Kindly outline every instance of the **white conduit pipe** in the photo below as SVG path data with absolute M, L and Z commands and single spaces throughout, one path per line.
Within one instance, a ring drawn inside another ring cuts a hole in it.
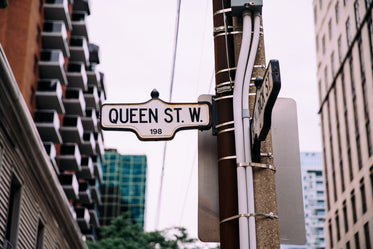
M 243 87 L 242 103 L 242 110 L 249 110 L 249 87 L 257 51 L 259 42 L 260 24 L 260 15 L 257 11 L 254 15 L 254 28 L 253 39 L 251 47 L 250 55 L 246 70 Z M 250 117 L 245 116 L 243 119 L 244 150 L 245 156 L 245 162 L 252 162 L 251 151 L 251 146 Z M 246 167 L 246 173 L 247 189 L 248 213 L 255 213 L 254 193 L 253 180 L 253 173 L 251 167 Z M 256 249 L 256 230 L 255 217 L 251 216 L 248 218 L 249 224 L 249 235 L 250 249 Z
M 246 11 L 243 15 L 243 31 L 242 42 L 236 71 L 233 95 L 233 110 L 235 133 L 235 139 L 236 159 L 237 163 L 243 163 L 245 160 L 243 138 L 242 108 L 242 92 L 246 66 L 250 50 L 252 22 L 251 21 L 251 13 Z M 239 214 L 243 214 L 247 213 L 247 193 L 245 167 L 237 167 L 237 176 L 238 198 L 238 210 Z M 249 242 L 248 219 L 245 217 L 239 217 L 239 233 L 240 249 L 249 249 Z

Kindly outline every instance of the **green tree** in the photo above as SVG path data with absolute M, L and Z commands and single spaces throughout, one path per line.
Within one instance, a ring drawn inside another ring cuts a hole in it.
M 162 231 L 144 232 L 140 225 L 132 223 L 127 214 L 125 214 L 113 220 L 111 224 L 107 226 L 103 226 L 101 229 L 101 239 L 96 242 L 87 241 L 88 249 L 155 249 L 153 248 L 162 249 L 184 249 L 191 248 L 196 249 L 207 248 L 197 245 L 198 241 L 196 239 L 190 238 L 185 228 L 178 227 L 167 229 Z

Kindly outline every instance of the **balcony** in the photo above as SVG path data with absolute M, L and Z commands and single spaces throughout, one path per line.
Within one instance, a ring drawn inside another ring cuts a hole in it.
M 58 113 L 63 114 L 65 113 L 65 108 L 64 108 L 62 100 L 63 96 L 62 88 L 59 80 L 57 79 L 53 79 L 55 80 L 39 80 L 38 82 L 36 94 L 36 105 L 37 109 L 49 109 L 56 110 Z
M 106 92 L 105 81 L 105 77 L 104 73 L 100 72 L 100 80 L 98 89 L 104 93 L 104 96 L 106 100 Z
M 79 197 L 79 185 L 76 177 L 75 174 L 70 172 L 71 173 L 62 173 L 59 175 L 58 176 L 59 181 L 64 191 L 67 198 L 67 199 L 72 200 L 77 200 Z
M 71 61 L 83 62 L 85 66 L 88 66 L 89 62 L 89 53 L 88 44 L 86 38 L 82 36 L 72 36 L 70 40 L 70 53 L 71 55 L 69 59 Z
M 87 72 L 88 86 L 94 86 L 98 87 L 99 85 L 100 76 L 98 72 L 91 67 L 91 69 L 86 71 Z
M 62 54 L 61 50 L 42 50 L 40 54 L 39 69 L 39 74 L 41 79 L 59 79 L 61 84 L 66 85 L 67 83 L 67 79 L 66 74 L 63 54 Z
M 96 153 L 100 158 L 101 161 L 105 160 L 103 159 L 104 155 L 104 149 L 103 140 L 101 132 L 95 132 L 94 134 L 93 132 L 96 143 Z
M 98 216 L 99 212 L 97 208 L 97 204 L 93 202 L 92 203 L 85 205 L 84 206 L 89 210 L 90 218 L 90 223 L 93 227 L 97 228 L 100 227 L 100 224 Z
M 90 156 L 94 155 L 96 152 L 96 142 L 93 133 L 89 132 L 85 132 L 83 135 L 83 141 L 79 146 L 81 153 L 81 154 L 85 155 Z
M 67 74 L 68 84 L 69 87 L 78 88 L 82 89 L 83 91 L 87 90 L 87 75 L 84 64 L 80 62 L 70 62 L 69 61 Z
M 91 193 L 90 186 L 88 182 L 84 180 L 80 180 L 79 183 L 79 203 L 84 204 L 88 204 L 92 203 Z
M 79 179 L 85 179 L 85 180 L 94 178 L 94 168 L 92 159 L 90 156 L 82 155 L 81 158 L 81 171 L 77 172 L 77 175 Z
M 97 241 L 98 237 L 97 238 L 97 233 L 95 228 L 91 226 L 91 229 L 87 230 L 81 231 L 84 236 L 86 241 L 90 241 L 94 242 Z
M 100 62 L 100 59 L 99 46 L 92 43 L 90 43 L 88 44 L 89 52 L 89 59 L 90 63 L 97 64 L 101 63 Z
M 69 48 L 68 50 L 67 33 L 65 23 L 62 21 L 45 21 L 43 27 L 42 36 L 42 40 L 43 48 L 50 49 L 58 49 L 62 51 L 65 57 L 69 57 L 70 55 Z
M 81 120 L 79 116 L 71 116 L 65 115 L 63 119 L 63 124 L 61 128 L 60 129 L 61 136 L 64 143 L 79 143 L 79 144 L 83 142 L 83 128 Z
M 76 220 L 76 213 L 73 205 L 69 204 L 69 208 L 72 215 L 75 220 Z
M 73 11 L 72 16 L 72 30 L 71 35 L 74 36 L 83 36 L 89 41 L 88 35 L 87 24 L 86 19 L 87 21 L 87 13 L 83 11 Z
M 97 89 L 97 87 L 93 86 L 88 86 L 88 87 L 87 91 L 84 91 L 84 97 L 86 104 L 87 108 L 99 109 L 99 97 Z
M 43 142 L 44 147 L 50 159 L 52 165 L 56 173 L 59 174 L 59 169 L 56 162 L 56 158 L 57 152 L 56 154 L 55 144 L 54 146 L 53 142 Z
M 52 21 L 56 20 L 60 20 L 64 22 L 68 30 L 71 30 L 72 26 L 68 8 L 68 1 L 66 0 L 46 0 L 44 4 L 44 15 L 46 20 L 52 20 Z
M 62 139 L 59 131 L 60 127 L 60 123 L 57 112 L 53 110 L 36 110 L 34 114 L 34 121 L 37 128 L 40 136 L 42 140 L 46 142 L 48 141 L 59 144 L 62 143 Z
M 89 16 L 90 14 L 90 9 L 91 3 L 90 5 L 90 0 L 76 0 L 74 1 L 73 10 L 75 11 L 79 11 L 86 12 Z
M 75 207 L 75 211 L 77 215 L 77 222 L 81 230 L 88 230 L 90 227 L 90 217 L 88 209 L 84 207 Z
M 95 109 L 86 109 L 84 117 L 81 117 L 82 124 L 85 131 L 94 132 L 98 132 L 98 121 Z
M 66 171 L 72 171 L 77 172 L 81 170 L 81 165 L 80 167 L 81 159 L 81 154 L 77 145 L 75 144 L 62 144 L 60 150 L 60 155 L 57 156 L 58 165 L 61 172 Z
M 94 178 L 88 180 L 90 184 L 91 188 L 91 192 L 92 198 L 94 202 L 95 203 L 99 206 L 103 205 L 102 204 L 101 195 L 99 184 L 99 183 L 98 179 Z
M 82 90 L 79 88 L 67 88 L 65 94 L 65 98 L 63 99 L 63 103 L 67 114 L 73 115 L 84 116 L 85 114 L 86 103 L 84 97 Z
M 102 172 L 101 161 L 99 157 L 100 156 L 95 155 L 91 157 L 93 162 L 94 168 L 95 179 L 97 179 L 99 184 L 102 184 L 102 177 L 103 173 Z

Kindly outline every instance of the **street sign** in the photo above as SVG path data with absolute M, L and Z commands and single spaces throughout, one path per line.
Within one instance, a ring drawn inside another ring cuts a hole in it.
M 273 109 L 272 118 L 272 128 L 271 128 L 274 165 L 276 166 L 276 172 L 275 176 L 277 203 L 278 207 L 279 225 L 280 240 L 281 244 L 293 244 L 300 245 L 304 244 L 306 240 L 305 233 L 305 227 L 302 186 L 301 165 L 299 146 L 298 121 L 297 116 L 297 109 L 295 101 L 289 98 L 278 98 Z
M 104 104 L 101 108 L 101 126 L 103 130 L 114 130 L 131 131 L 135 133 L 140 140 L 168 140 L 172 139 L 178 130 L 187 129 L 207 129 L 211 126 L 210 115 L 210 105 L 208 102 L 188 103 L 168 103 L 159 99 L 158 95 L 147 102 L 138 104 Z
M 260 141 L 264 141 L 270 129 L 271 125 L 271 116 L 273 107 L 281 87 L 280 71 L 279 64 L 278 60 L 270 60 L 266 71 L 264 75 L 264 78 L 260 85 L 257 85 L 257 89 L 256 93 L 255 102 L 251 127 L 252 137 L 253 152 L 258 152 L 260 148 Z

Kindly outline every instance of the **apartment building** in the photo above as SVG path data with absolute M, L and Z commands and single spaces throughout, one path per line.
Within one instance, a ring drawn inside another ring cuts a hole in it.
M 96 240 L 99 226 L 98 209 L 101 204 L 99 185 L 102 180 L 101 163 L 104 153 L 103 139 L 98 120 L 99 107 L 106 98 L 105 89 L 104 74 L 97 71 L 96 66 L 100 62 L 99 47 L 90 41 L 87 26 L 87 18 L 90 14 L 90 0 L 9 0 L 1 3 L 0 16 L 1 71 L 0 110 L 1 116 L 0 129 L 0 197 L 1 201 L 0 216 L 0 241 L 4 248 L 85 248 L 85 239 Z
M 114 219 L 127 211 L 134 223 L 144 226 L 145 201 L 146 187 L 147 159 L 145 155 L 120 155 L 114 148 L 109 150 L 106 150 L 104 155 L 105 159 L 102 164 L 103 174 L 103 183 L 101 186 L 102 205 L 100 209 L 100 220 L 102 225 L 108 225 Z
M 320 108 L 324 164 L 326 200 L 326 210 L 325 235 L 327 248 L 372 248 L 373 238 L 373 130 L 373 41 L 372 0 L 313 0 L 316 39 L 318 79 Z

